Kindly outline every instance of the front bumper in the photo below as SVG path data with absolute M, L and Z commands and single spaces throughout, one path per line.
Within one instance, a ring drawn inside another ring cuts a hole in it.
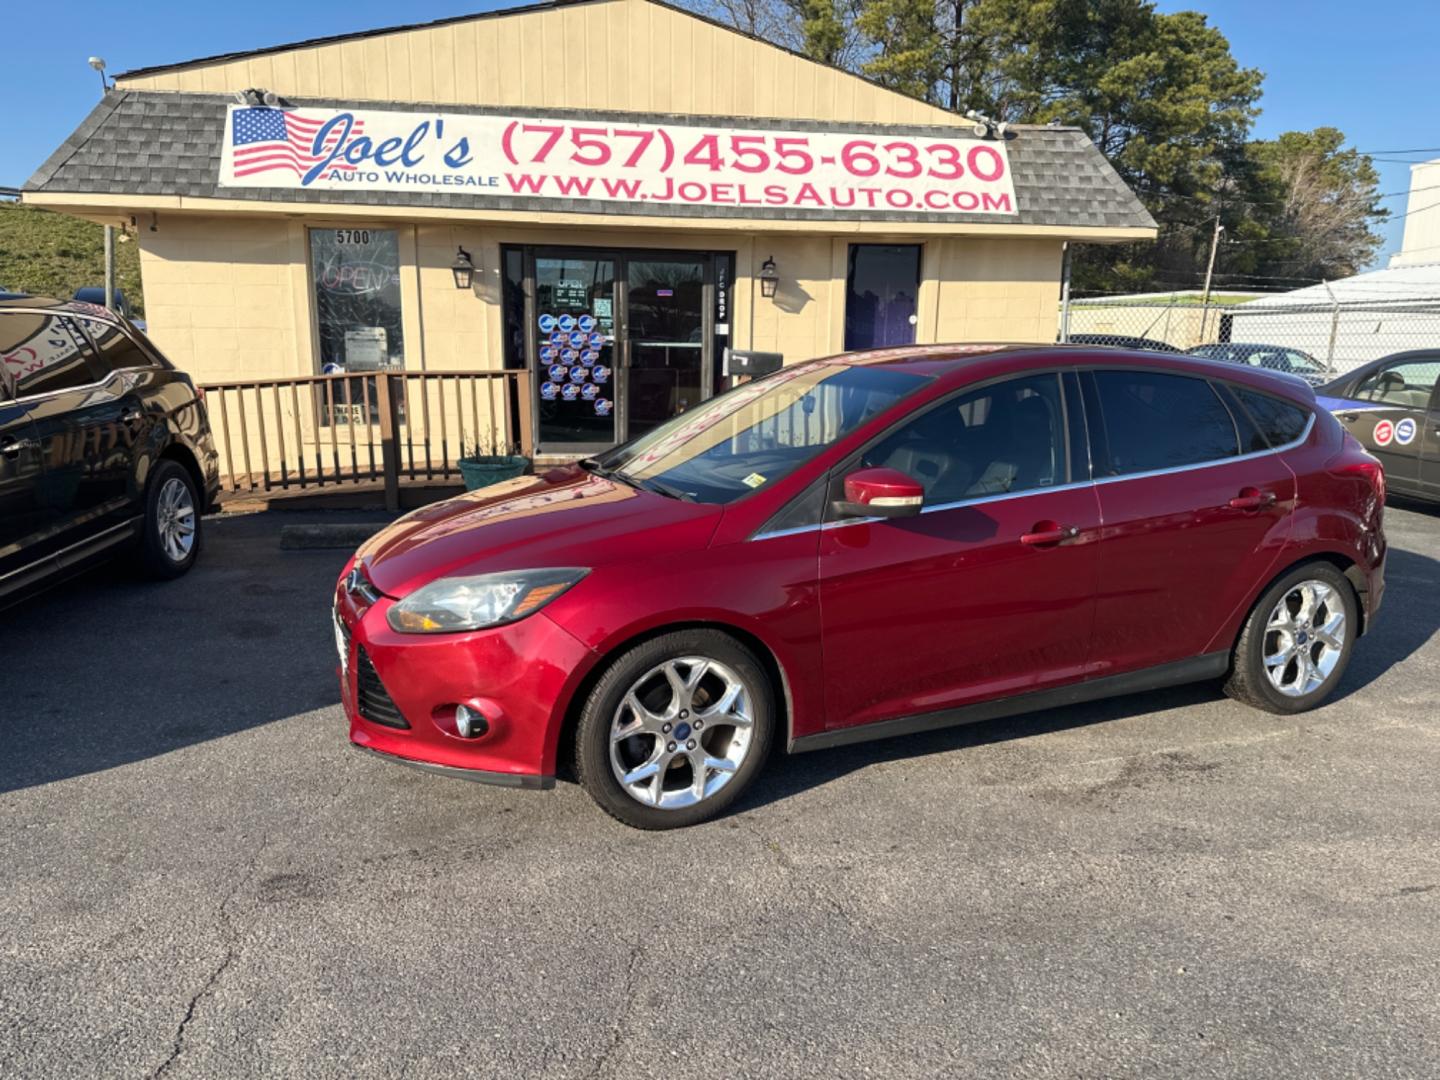
M 558 738 L 569 690 L 592 662 L 592 652 L 540 612 L 510 625 L 470 633 L 426 635 L 400 634 L 391 629 L 384 616 L 393 602 L 389 598 L 351 594 L 341 581 L 335 593 L 334 616 L 341 628 L 336 644 L 345 651 L 345 664 L 338 670 L 352 744 L 396 762 L 487 783 L 534 789 L 553 787 Z M 479 710 L 489 729 L 477 738 L 463 738 L 456 729 L 454 710 L 458 703 Z M 376 692 L 386 695 L 376 708 Z M 368 682 L 361 692 L 361 671 Z
M 351 743 L 355 749 L 375 756 L 383 760 L 440 776 L 499 786 L 513 787 L 530 790 L 545 790 L 555 787 L 555 778 L 550 775 L 535 775 L 497 772 L 440 765 L 410 759 L 390 754 L 356 743 Z

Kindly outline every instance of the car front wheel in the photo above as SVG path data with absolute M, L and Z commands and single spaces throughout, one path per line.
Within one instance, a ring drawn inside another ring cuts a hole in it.
M 149 576 L 164 579 L 177 577 L 189 570 L 199 553 L 201 521 L 194 482 L 185 468 L 176 461 L 161 459 L 152 470 L 146 490 L 146 508 L 140 548 L 141 566 Z
M 1267 711 L 1284 714 L 1303 712 L 1318 705 L 1333 691 L 1348 664 L 1359 627 L 1358 603 L 1355 591 L 1345 576 L 1328 563 L 1310 563 L 1294 569 L 1272 585 L 1253 608 L 1237 643 L 1226 691 L 1230 696 Z
M 630 649 L 610 665 L 587 699 L 577 731 L 576 759 L 580 781 L 601 808 L 626 824 L 643 829 L 665 829 L 697 824 L 722 812 L 742 793 L 762 766 L 771 744 L 776 712 L 774 690 L 766 670 L 753 653 L 727 634 L 709 630 L 688 630 L 667 634 Z

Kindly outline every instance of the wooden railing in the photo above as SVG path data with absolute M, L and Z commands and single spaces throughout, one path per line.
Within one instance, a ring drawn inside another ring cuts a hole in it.
M 534 453 L 527 371 L 487 371 L 453 372 L 376 372 L 208 383 L 201 386 L 221 464 L 222 492 L 263 493 L 383 483 L 387 505 L 398 509 L 400 483 L 459 479 L 458 460 L 468 454 Z

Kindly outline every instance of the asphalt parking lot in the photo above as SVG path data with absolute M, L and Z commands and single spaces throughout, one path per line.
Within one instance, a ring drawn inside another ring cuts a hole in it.
M 1440 1040 L 1440 512 L 1391 508 L 1387 606 L 1330 705 L 1296 720 L 1254 713 L 1204 685 L 774 762 L 734 814 L 691 831 L 642 835 L 611 821 L 571 783 L 544 794 L 483 788 L 393 767 L 347 748 L 327 603 L 342 551 L 278 551 L 275 514 L 213 521 L 201 566 L 184 580 L 157 587 L 105 569 L 0 616 L 0 1069 L 4 1077 L 471 1076 L 519 1077 L 1435 1076 Z

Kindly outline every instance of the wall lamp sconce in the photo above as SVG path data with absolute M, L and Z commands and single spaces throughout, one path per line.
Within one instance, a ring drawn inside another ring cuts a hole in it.
M 471 290 L 475 269 L 471 255 L 462 247 L 457 247 L 457 256 L 451 268 L 454 278 L 455 287 L 459 290 Z
M 777 292 L 779 280 L 775 261 L 769 256 L 762 264 L 759 276 L 762 296 L 766 298 L 774 298 Z

